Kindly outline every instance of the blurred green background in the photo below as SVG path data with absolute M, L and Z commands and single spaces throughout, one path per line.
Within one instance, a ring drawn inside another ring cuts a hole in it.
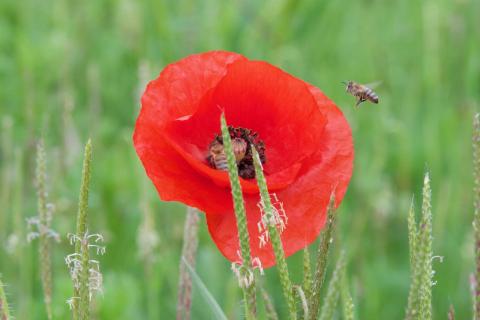
M 47 151 L 49 200 L 56 206 L 53 225 L 63 238 L 54 248 L 54 314 L 57 319 L 70 318 L 66 299 L 72 295 L 72 287 L 63 258 L 74 250 L 64 236 L 74 231 L 83 145 L 91 136 L 94 148 L 90 209 L 90 231 L 104 234 L 108 253 L 99 258 L 104 275 L 104 296 L 97 299 L 95 310 L 97 319 L 170 319 L 174 317 L 185 207 L 176 203 L 161 203 L 134 153 L 131 136 L 139 105 L 139 96 L 147 80 L 155 78 L 164 66 L 189 54 L 215 49 L 237 51 L 252 59 L 266 60 L 319 87 L 341 107 L 352 126 L 356 153 L 354 176 L 341 208 L 335 249 L 346 248 L 349 258 L 348 273 L 358 319 L 402 319 L 409 289 L 409 266 L 406 216 L 413 193 L 418 210 L 424 171 L 429 169 L 433 182 L 434 254 L 445 257 L 443 263 L 435 261 L 434 318 L 445 318 L 449 305 L 454 304 L 459 320 L 471 316 L 469 275 L 473 270 L 471 131 L 472 115 L 480 106 L 480 2 L 475 0 L 318 1 L 314 0 L 225 1 L 217 0 L 191 1 L 135 1 L 1 0 L 0 5 L 0 110 L 1 132 L 0 185 L 0 272 L 16 319 L 46 319 L 37 264 L 37 242 L 26 243 L 26 217 L 37 215 L 34 177 L 36 141 L 44 135 Z M 197 271 L 230 318 L 242 318 L 241 293 L 229 266 L 209 237 L 202 216 Z M 378 89 L 380 105 L 363 104 L 359 110 L 353 110 L 354 98 L 345 94 L 341 81 L 351 79 L 361 82 L 384 81 Z M 145 248 L 137 241 L 142 220 L 148 209 L 153 211 L 158 241 L 150 270 L 141 258 Z M 274 267 L 262 279 L 284 318 L 287 310 Z M 194 288 L 193 319 L 211 319 L 211 314 Z M 288 259 L 295 283 L 301 282 L 301 253 Z

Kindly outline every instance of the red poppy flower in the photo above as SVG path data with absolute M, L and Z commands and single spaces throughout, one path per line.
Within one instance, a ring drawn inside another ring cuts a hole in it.
M 220 143 L 220 114 L 223 109 L 233 138 L 249 146 L 253 144 L 260 150 L 269 191 L 278 198 L 277 209 L 283 203 L 286 227 L 281 235 L 286 257 L 314 241 L 325 224 L 327 207 L 331 193 L 335 192 L 337 207 L 344 196 L 352 173 L 353 149 L 351 130 L 341 111 L 317 88 L 265 62 L 249 60 L 239 54 L 221 51 L 215 51 L 190 56 L 167 66 L 157 78 L 149 83 L 142 98 L 142 106 L 136 125 L 133 139 L 136 150 L 161 199 L 179 201 L 205 212 L 210 234 L 223 255 L 231 261 L 239 261 L 239 243 L 228 174 L 218 169 L 210 153 L 213 144 Z M 239 157 L 238 165 L 246 206 L 252 256 L 260 259 L 264 268 L 276 264 L 270 242 L 262 246 L 262 232 L 259 228 L 261 214 L 258 188 L 250 167 L 251 156 L 248 150 Z

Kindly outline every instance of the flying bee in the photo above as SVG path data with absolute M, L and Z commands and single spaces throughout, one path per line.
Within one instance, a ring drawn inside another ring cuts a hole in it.
M 224 171 L 228 171 L 227 159 L 224 148 L 223 144 L 216 140 L 210 145 L 209 151 L 212 164 L 214 165 L 216 169 Z M 236 161 L 237 165 L 245 157 L 247 149 L 247 144 L 244 139 L 238 138 L 234 138 L 232 141 L 232 146 Z
M 349 81 L 347 82 L 343 82 L 346 86 L 346 91 L 352 95 L 356 98 L 356 102 L 355 107 L 358 107 L 361 103 L 365 101 L 369 101 L 373 103 L 378 104 L 379 100 L 378 95 L 370 88 L 375 86 L 379 84 L 377 83 L 372 84 L 366 85 L 359 84 L 353 81 Z

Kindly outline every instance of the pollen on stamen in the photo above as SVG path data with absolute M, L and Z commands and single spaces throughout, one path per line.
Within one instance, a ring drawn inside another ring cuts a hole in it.
M 249 268 L 242 265 L 241 259 L 241 255 L 239 251 L 237 251 L 237 255 L 239 256 L 240 260 L 236 261 L 231 264 L 231 268 L 234 274 L 237 278 L 240 288 L 247 288 L 251 286 L 254 280 L 254 270 L 258 268 L 260 275 L 264 275 L 262 264 L 258 257 L 254 257 L 251 262 L 251 267 Z
M 261 199 L 257 205 L 260 208 L 261 218 L 257 225 L 259 232 L 259 247 L 262 248 L 267 244 L 270 239 L 268 228 L 270 226 L 274 226 L 278 229 L 280 234 L 285 230 L 288 223 L 288 218 L 284 209 L 283 204 L 278 198 L 276 194 L 270 194 L 273 212 L 269 214 L 265 211 L 265 207 Z

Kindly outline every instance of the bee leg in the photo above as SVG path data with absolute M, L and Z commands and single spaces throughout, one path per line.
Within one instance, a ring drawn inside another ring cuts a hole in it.
M 366 100 L 364 100 L 360 98 L 358 98 L 355 105 L 355 108 L 358 108 L 361 103 L 365 101 Z

